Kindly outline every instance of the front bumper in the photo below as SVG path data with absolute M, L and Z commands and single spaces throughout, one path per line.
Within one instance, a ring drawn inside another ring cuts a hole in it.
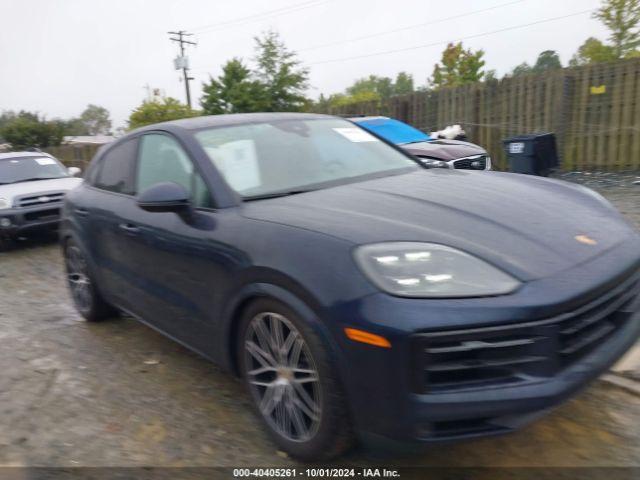
M 62 202 L 30 207 L 13 208 L 0 210 L 0 235 L 5 236 L 14 236 L 25 231 L 50 228 L 56 227 L 60 221 L 60 213 L 62 206 Z
M 607 254 L 554 278 L 532 282 L 513 295 L 479 299 L 438 300 L 403 299 L 377 293 L 331 313 L 342 322 L 339 329 L 349 326 L 379 334 L 390 340 L 393 348 L 385 349 L 352 342 L 336 331 L 344 365 L 343 376 L 358 430 L 367 438 L 382 438 L 405 442 L 436 442 L 509 432 L 534 419 L 565 400 L 608 368 L 632 346 L 640 335 L 640 261 L 637 238 Z M 425 347 L 438 354 L 424 357 Z M 440 377 L 443 372 L 452 376 Z M 592 279 L 606 279 L 598 283 Z

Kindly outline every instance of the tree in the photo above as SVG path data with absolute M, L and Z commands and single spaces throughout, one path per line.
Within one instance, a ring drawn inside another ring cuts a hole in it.
M 583 65 L 603 62 L 614 61 L 617 59 L 615 51 L 613 47 L 604 44 L 599 40 L 593 37 L 590 37 L 581 45 L 568 64 L 573 67 Z
M 532 68 L 532 73 L 543 73 L 547 71 L 557 69 L 561 69 L 562 65 L 559 56 L 556 51 L 552 50 L 545 50 L 540 53 L 537 58 L 536 62 Z
M 405 72 L 399 72 L 396 77 L 393 88 L 394 94 L 399 95 L 407 94 L 415 92 L 414 81 L 412 75 Z
M 74 136 L 89 135 L 89 131 L 86 125 L 80 118 L 76 117 L 77 118 L 72 118 L 68 120 L 64 121 L 65 125 L 65 134 L 70 136 Z
M 205 114 L 239 113 L 263 111 L 266 107 L 266 94 L 264 86 L 256 80 L 252 80 L 252 71 L 238 58 L 232 58 L 223 67 L 223 73 L 216 80 L 211 77 L 208 84 L 203 84 L 203 94 L 200 103 Z
M 363 90 L 352 95 L 348 95 L 340 93 L 331 95 L 326 102 L 326 105 L 333 107 L 341 107 L 367 102 L 372 102 L 379 101 L 380 97 L 378 93 L 371 91 Z
M 430 82 L 434 88 L 448 87 L 452 87 L 475 82 L 482 80 L 484 73 L 482 69 L 486 63 L 481 59 L 484 55 L 484 50 L 478 50 L 474 52 L 470 49 L 464 49 L 461 42 L 455 44 L 449 43 L 442 54 L 441 63 L 435 65 Z
M 529 65 L 526 61 L 514 67 L 510 75 L 514 77 L 529 74 L 540 74 L 550 70 L 563 68 L 558 54 L 553 50 L 545 50 L 539 54 L 535 63 L 533 66 Z
M 79 118 L 80 121 L 85 127 L 87 135 L 105 135 L 110 134 L 110 132 L 112 125 L 109 112 L 106 108 L 92 104 L 89 104 L 82 113 Z
M 355 80 L 353 84 L 345 89 L 344 93 L 331 94 L 328 98 L 321 94 L 319 100 L 314 104 L 314 108 L 318 111 L 328 111 L 332 108 L 339 107 L 366 102 L 370 102 L 384 100 L 394 95 L 402 95 L 412 93 L 416 91 L 412 75 L 406 72 L 399 72 L 396 76 L 395 81 L 388 77 L 383 77 L 375 75 L 371 75 Z
M 640 56 L 640 0 L 604 0 L 599 8 L 592 16 L 601 21 L 610 31 L 609 39 L 612 44 L 607 44 L 596 38 L 590 37 L 582 44 L 569 62 L 569 66 L 577 66 L 595 63 L 613 61 L 620 59 Z
M 181 103 L 177 99 L 170 97 L 166 97 L 160 100 L 154 100 L 150 101 L 146 100 L 131 113 L 128 122 L 129 129 L 133 129 L 151 124 L 167 121 L 197 116 L 201 113 L 196 111 Z
M 310 102 L 305 95 L 305 91 L 308 85 L 308 78 L 309 72 L 307 68 L 302 67 L 294 52 L 288 50 L 276 31 L 268 31 L 260 37 L 255 37 L 256 47 L 256 55 L 255 59 L 256 65 L 254 76 L 264 90 L 264 101 L 261 105 L 263 111 L 299 111 L 304 109 Z
M 64 122 L 60 120 L 47 120 L 36 113 L 22 111 L 16 114 L 12 112 L 6 112 L 1 116 L 3 117 L 0 128 L 0 135 L 6 142 L 10 143 L 13 149 L 19 150 L 31 147 L 44 148 L 51 146 L 56 146 L 60 144 L 64 135 Z
M 609 38 L 615 57 L 619 59 L 628 57 L 634 54 L 640 45 L 640 0 L 604 0 L 600 8 L 592 16 L 601 21 L 611 32 Z
M 490 69 L 485 72 L 484 79 L 485 82 L 493 82 L 498 80 L 497 75 L 497 73 L 495 69 Z
M 526 62 L 524 62 L 514 67 L 510 75 L 514 77 L 529 74 L 532 72 L 532 67 Z
M 381 77 L 374 75 L 369 75 L 369 77 L 362 78 L 355 81 L 351 86 L 346 89 L 346 94 L 350 96 L 355 96 L 362 95 L 366 92 L 370 97 L 372 93 L 379 99 L 385 99 L 394 94 L 394 87 L 393 80 L 388 77 Z

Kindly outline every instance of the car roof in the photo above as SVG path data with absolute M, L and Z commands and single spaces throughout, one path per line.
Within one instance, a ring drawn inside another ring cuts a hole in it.
M 27 152 L 12 152 L 0 153 L 0 160 L 13 159 L 21 157 L 44 157 L 42 156 L 53 158 L 55 158 L 49 154 L 45 152 L 33 151 L 29 151 Z
M 229 125 L 239 125 L 253 123 L 259 123 L 280 120 L 299 120 L 329 118 L 336 118 L 335 116 L 311 113 L 274 112 L 268 113 L 256 113 L 226 114 L 203 116 L 175 120 L 147 126 L 134 131 L 152 130 L 160 126 L 173 126 L 180 127 L 187 130 L 197 130 L 211 127 L 215 127 Z
M 348 120 L 350 120 L 357 123 L 362 121 L 373 120 L 390 120 L 390 117 L 382 116 L 356 116 L 352 117 L 348 117 Z

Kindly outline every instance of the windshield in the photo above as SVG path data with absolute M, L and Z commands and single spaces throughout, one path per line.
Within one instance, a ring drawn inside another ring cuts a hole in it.
M 67 177 L 68 173 L 57 161 L 49 157 L 41 156 L 42 157 L 30 156 L 25 157 L 17 157 L 0 159 L 0 184 L 18 183 L 24 181 L 31 181 Z
M 402 144 L 426 141 L 432 140 L 430 136 L 409 125 L 394 119 L 384 118 L 375 118 L 377 119 L 355 120 L 359 125 L 364 128 L 395 144 Z
M 351 123 L 340 119 L 306 119 L 302 120 L 284 120 L 225 127 L 218 127 L 199 131 L 195 136 L 230 186 L 245 198 L 294 193 L 353 181 L 378 175 L 390 175 L 411 169 L 421 168 L 412 160 Z

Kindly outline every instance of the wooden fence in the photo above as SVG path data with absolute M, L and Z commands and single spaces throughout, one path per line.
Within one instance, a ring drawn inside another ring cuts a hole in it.
M 640 170 L 640 58 L 618 62 L 564 69 L 541 75 L 529 75 L 399 96 L 380 102 L 366 102 L 332 109 L 326 113 L 346 115 L 352 114 L 383 115 L 395 117 L 427 132 L 441 129 L 448 125 L 461 124 L 468 134 L 469 140 L 488 149 L 498 169 L 506 169 L 506 161 L 502 140 L 513 135 L 540 132 L 552 132 L 556 134 L 563 170 Z
M 68 167 L 73 166 L 80 167 L 84 171 L 89 164 L 90 161 L 101 145 L 59 145 L 61 146 L 43 148 L 43 150 L 57 158 Z

